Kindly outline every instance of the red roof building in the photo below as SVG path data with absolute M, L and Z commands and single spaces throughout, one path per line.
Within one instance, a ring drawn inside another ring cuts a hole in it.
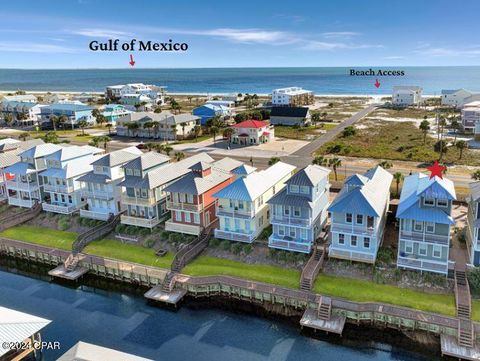
M 269 142 L 274 140 L 274 127 L 266 121 L 254 120 L 246 120 L 232 126 L 234 132 L 233 133 L 230 141 L 234 144 L 245 145 L 256 145 Z

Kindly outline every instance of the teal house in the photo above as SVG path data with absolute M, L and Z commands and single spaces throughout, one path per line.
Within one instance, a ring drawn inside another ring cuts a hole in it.
M 106 119 L 107 122 L 112 124 L 115 125 L 117 120 L 120 118 L 132 113 L 131 111 L 126 109 L 124 105 L 118 104 L 107 104 L 102 114 Z

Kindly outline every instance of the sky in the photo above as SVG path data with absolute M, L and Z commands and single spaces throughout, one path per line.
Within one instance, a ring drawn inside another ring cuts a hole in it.
M 128 68 L 131 53 L 138 68 L 256 67 L 365 66 L 413 66 L 480 65 L 480 40 L 477 23 L 480 10 L 480 1 L 468 0 L 455 2 L 444 0 L 406 0 L 400 1 L 360 0 L 282 0 L 204 1 L 120 0 L 15 0 L 2 3 L 0 30 L 0 68 Z M 162 43 L 170 41 L 188 44 L 188 52 L 92 52 L 88 46 L 91 41 L 105 42 L 112 38 L 126 43 L 132 39 Z

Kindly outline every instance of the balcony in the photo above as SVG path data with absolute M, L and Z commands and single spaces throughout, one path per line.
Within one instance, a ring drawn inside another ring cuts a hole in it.
M 35 203 L 35 200 L 25 199 L 14 197 L 9 197 L 8 200 L 9 205 L 17 206 L 21 207 L 32 208 Z
M 157 202 L 156 198 L 154 197 L 143 198 L 137 197 L 131 197 L 123 194 L 121 199 L 123 204 L 141 205 L 144 206 L 152 206 L 156 204 Z
M 48 184 L 44 184 L 44 191 L 56 192 L 57 193 L 73 193 L 75 190 L 73 186 L 63 185 L 50 184 L 46 183 Z
M 269 238 L 269 244 L 268 242 L 269 247 L 281 249 L 291 251 L 295 251 L 305 253 L 310 253 L 311 249 L 311 243 L 308 241 L 303 242 L 299 242 L 289 239 L 289 237 L 279 238 L 276 237 L 272 234 Z
M 448 261 L 443 262 L 439 262 L 430 260 L 417 259 L 412 256 L 402 257 L 398 256 L 397 262 L 397 266 L 400 267 L 408 268 L 422 271 L 426 271 L 447 274 L 448 272 Z
M 284 216 L 280 215 L 272 214 L 270 223 L 275 224 L 287 225 L 303 227 L 310 227 L 312 224 L 312 219 L 310 218 L 303 218 L 291 216 Z
M 175 202 L 168 200 L 166 204 L 167 209 L 171 210 L 175 210 L 193 212 L 201 212 L 203 209 L 203 204 L 196 204 L 179 202 Z
M 450 235 L 439 235 L 430 233 L 420 232 L 415 232 L 400 230 L 399 237 L 400 239 L 404 240 L 422 242 L 432 243 L 444 245 L 449 245 Z
M 58 205 L 46 203 L 42 203 L 42 208 L 44 211 L 62 214 L 70 214 L 80 209 L 84 204 L 80 205 L 71 205 L 67 206 L 63 205 Z
M 147 219 L 147 218 L 122 215 L 121 218 L 121 223 L 123 224 L 141 227 L 148 228 L 152 228 L 159 224 L 160 220 L 156 218 Z
M 113 191 L 97 190 L 91 190 L 93 191 L 88 190 L 84 190 L 83 192 L 82 190 L 82 196 L 86 198 L 95 199 L 110 200 L 114 198 Z
M 253 233 L 251 234 L 242 233 L 238 232 L 227 231 L 223 230 L 215 229 L 214 234 L 215 238 L 224 239 L 234 241 L 238 241 L 248 243 L 252 243 L 254 239 L 254 237 Z
M 84 218 L 96 219 L 98 220 L 107 221 L 109 218 L 111 213 L 109 212 L 103 212 L 93 211 L 81 209 L 80 212 L 80 216 Z
M 22 190 L 33 190 L 38 189 L 38 183 L 36 182 L 30 182 L 30 183 L 18 181 L 8 180 L 5 183 L 7 187 L 7 188 L 11 189 Z
M 255 215 L 255 211 L 252 209 L 248 210 L 242 209 L 232 208 L 228 208 L 220 206 L 216 207 L 216 212 L 217 216 L 223 216 L 236 218 L 249 219 L 253 218 Z
M 373 227 L 361 226 L 357 226 L 350 224 L 346 224 L 332 223 L 331 228 L 331 232 L 336 232 L 352 234 L 359 235 L 371 236 L 375 236 L 376 232 L 375 228 Z
M 199 225 L 195 225 L 176 223 L 171 220 L 169 220 L 165 222 L 165 230 L 168 231 L 194 235 L 198 236 L 199 235 L 201 230 Z
M 348 260 L 363 262 L 368 263 L 374 263 L 376 258 L 376 255 L 367 253 L 347 250 L 344 250 L 336 249 L 331 246 L 329 248 L 329 254 L 328 252 L 329 257 Z

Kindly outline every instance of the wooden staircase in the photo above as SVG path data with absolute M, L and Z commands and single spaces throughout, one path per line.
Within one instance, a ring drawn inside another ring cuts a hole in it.
M 321 296 L 319 302 L 317 313 L 318 318 L 324 320 L 330 320 L 331 316 L 331 302 L 332 304 L 331 298 L 325 296 Z
M 175 276 L 176 278 L 176 273 L 174 272 L 169 272 L 166 276 L 162 284 L 161 290 L 164 292 L 169 293 L 174 289 L 175 285 L 175 280 L 176 282 Z
M 325 254 L 324 249 L 322 248 L 315 247 L 311 257 L 309 259 L 304 267 L 301 275 L 300 284 L 300 289 L 307 291 L 309 291 L 312 289 L 314 281 L 320 270 L 323 265 Z
M 79 235 L 73 243 L 72 246 L 72 253 L 74 256 L 81 252 L 88 244 L 94 241 L 102 238 L 106 235 L 113 231 L 120 221 L 121 214 L 115 216 L 111 215 L 107 222 L 99 225 Z
M 459 320 L 458 333 L 458 344 L 461 346 L 472 348 L 474 345 L 474 326 L 472 321 L 470 320 L 466 320 L 461 319 Z
M 459 318 L 457 340 L 459 345 L 461 346 L 473 348 L 475 339 L 473 322 L 471 320 L 471 297 L 469 285 L 466 275 L 466 270 L 465 266 L 455 265 L 454 272 L 454 276 L 455 288 L 454 286 L 456 305 L 456 313 L 458 320 Z
M 211 228 L 202 230 L 201 234 L 193 241 L 182 248 L 177 252 L 172 263 L 171 268 L 172 271 L 177 273 L 181 271 L 184 267 L 201 253 L 208 245 L 209 240 L 211 236 Z
M 0 218 L 0 232 L 6 229 L 17 226 L 26 222 L 36 217 L 41 211 L 42 207 L 40 203 L 36 202 L 32 208 L 23 210 L 23 211 L 16 213 L 10 213 Z

